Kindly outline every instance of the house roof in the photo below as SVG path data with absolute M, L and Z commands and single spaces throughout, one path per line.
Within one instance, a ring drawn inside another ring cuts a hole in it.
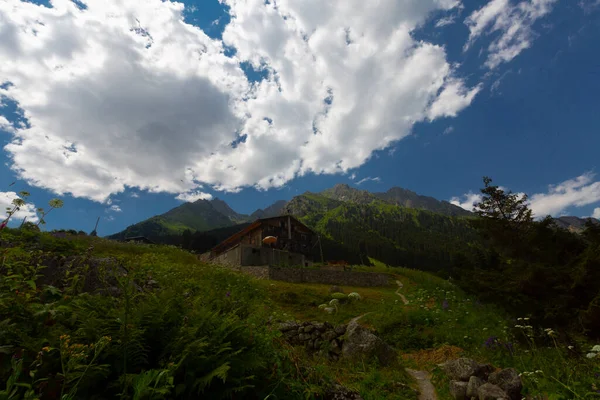
M 232 246 L 242 239 L 245 235 L 261 226 L 265 222 L 270 220 L 283 219 L 291 218 L 298 224 L 302 226 L 314 234 L 314 231 L 301 222 L 295 217 L 291 215 L 282 215 L 273 217 L 258 219 L 245 228 L 236 233 L 228 238 L 224 240 L 212 249 L 210 253 L 221 252 Z

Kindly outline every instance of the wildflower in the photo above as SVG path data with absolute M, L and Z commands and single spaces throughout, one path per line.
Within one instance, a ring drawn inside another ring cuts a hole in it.
M 593 352 L 586 354 L 586 357 L 590 359 L 595 358 L 597 355 L 597 353 Z
M 570 350 L 572 350 L 574 347 L 575 346 L 569 345 L 567 348 Z
M 487 331 L 488 329 L 489 328 L 485 327 L 484 326 L 483 331 Z
M 442 304 L 442 308 L 445 310 L 449 308 L 449 305 L 447 299 L 444 299 Z
M 600 345 L 596 345 L 590 350 L 593 352 L 598 352 L 596 353 L 600 352 Z
M 229 291 L 226 293 L 226 297 L 230 297 L 230 293 Z

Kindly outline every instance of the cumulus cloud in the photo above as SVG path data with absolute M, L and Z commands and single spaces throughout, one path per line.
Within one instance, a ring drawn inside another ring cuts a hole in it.
M 600 181 L 594 181 L 595 174 L 588 172 L 578 177 L 568 180 L 556 185 L 550 185 L 547 193 L 533 194 L 530 199 L 532 208 L 536 216 L 542 217 L 546 215 L 556 216 L 571 207 L 580 207 L 589 205 L 600 202 Z
M 198 200 L 211 200 L 213 196 L 211 194 L 200 192 L 202 191 L 191 191 L 193 192 L 182 193 L 177 196 L 176 199 L 181 200 L 187 202 L 194 202 Z
M 600 202 L 600 181 L 594 181 L 595 174 L 588 172 L 573 179 L 567 180 L 556 185 L 549 185 L 546 193 L 537 193 L 530 196 L 528 202 L 536 218 L 542 218 L 548 215 L 555 217 L 564 214 L 570 207 L 582 207 Z M 465 209 L 470 210 L 482 199 L 482 195 L 470 192 L 465 195 L 451 198 L 450 202 Z M 594 212 L 596 216 L 600 209 L 597 209 Z M 506 191 L 506 188 L 500 187 L 501 189 Z M 522 196 L 524 193 L 516 193 Z
M 455 196 L 450 199 L 450 203 L 457 206 L 469 211 L 472 211 L 476 204 L 482 200 L 482 195 L 470 192 L 461 196 Z
M 27 221 L 34 222 L 38 222 L 39 219 L 37 214 L 35 204 L 28 202 L 17 211 L 13 214 L 10 220 L 9 225 L 20 223 L 23 219 L 23 218 L 27 217 Z M 20 198 L 17 193 L 13 192 L 0 192 L 0 220 L 4 220 L 8 217 L 7 208 L 13 209 L 15 205 L 11 204 L 14 199 Z
M 122 212 L 122 209 L 117 205 L 111 205 L 107 210 L 107 211 L 114 212 Z
M 265 2 L 261 0 L 223 0 L 231 16 L 220 41 L 207 36 L 203 31 L 183 21 L 184 4 L 159 0 L 136 1 L 88 0 L 83 11 L 69 0 L 54 0 L 50 8 L 24 1 L 8 0 L 0 2 L 0 95 L 17 102 L 29 124 L 14 128 L 13 139 L 5 148 L 19 177 L 34 186 L 101 202 L 129 187 L 148 191 L 180 194 L 179 199 L 204 198 L 208 195 L 196 191 L 202 183 L 216 190 L 237 191 L 249 185 L 262 189 L 280 187 L 293 178 L 308 173 L 341 173 L 360 166 L 375 152 L 409 135 L 414 122 L 455 115 L 472 101 L 480 87 L 469 88 L 452 73 L 443 46 L 413 39 L 411 34 L 433 11 L 450 10 L 460 3 L 452 0 L 381 1 L 365 10 L 361 1 L 325 2 L 318 0 Z M 240 66 L 243 62 L 265 72 L 266 79 L 251 83 Z
M 557 0 L 525 0 L 513 4 L 510 0 L 491 0 L 484 6 L 467 17 L 464 21 L 470 31 L 469 37 L 463 49 L 468 50 L 477 38 L 484 34 L 498 32 L 498 37 L 493 40 L 487 49 L 488 53 L 485 65 L 492 69 L 503 63 L 511 60 L 523 51 L 531 46 L 536 36 L 532 28 L 535 22 L 549 13 Z
M 443 134 L 443 135 L 447 135 L 453 132 L 454 131 L 454 127 L 452 126 L 448 126 L 448 127 L 444 129 Z
M 381 178 L 379 177 L 366 177 L 356 182 L 356 185 L 360 185 L 366 182 L 371 181 L 376 182 L 380 182 L 381 180 Z
M 592 215 L 593 218 L 600 219 L 600 207 L 596 208 L 595 208 Z

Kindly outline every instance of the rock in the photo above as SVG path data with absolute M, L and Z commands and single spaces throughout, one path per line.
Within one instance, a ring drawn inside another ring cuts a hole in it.
M 287 322 L 280 323 L 279 326 L 279 330 L 282 332 L 284 332 L 292 330 L 298 330 L 299 326 L 296 322 L 292 321 L 285 321 Z
M 397 360 L 397 355 L 394 349 L 372 333 L 367 329 L 361 326 L 355 320 L 347 325 L 346 336 L 342 348 L 342 353 L 345 358 L 352 359 L 370 358 L 374 356 L 378 359 L 381 364 L 385 366 L 392 364 Z
M 324 323 L 314 322 L 313 325 L 314 329 L 319 330 L 317 331 L 324 332 L 326 330 L 325 325 Z
M 326 321 L 326 322 L 323 323 L 324 329 L 326 330 L 330 330 L 334 329 L 334 326 L 330 323 Z
M 476 376 L 471 376 L 467 385 L 466 393 L 466 397 L 469 399 L 473 397 L 477 397 L 478 395 L 478 388 L 485 383 L 482 379 Z
M 467 382 L 457 381 L 451 381 L 450 384 L 449 390 L 451 395 L 453 399 L 460 400 L 466 400 L 467 398 Z
M 351 390 L 343 386 L 338 384 L 334 384 L 334 385 L 330 387 L 325 391 L 324 396 L 324 400 L 363 400 L 359 393 Z
M 341 354 L 342 352 L 342 348 L 339 344 L 337 340 L 332 340 L 330 343 L 330 352 L 337 354 Z
M 477 392 L 479 400 L 508 400 L 509 398 L 507 394 L 498 386 L 494 385 L 490 383 L 485 383 L 479 387 Z
M 344 335 L 346 331 L 347 327 L 346 325 L 340 325 L 336 327 L 335 326 L 334 330 L 338 336 Z
M 329 330 L 328 330 L 321 335 L 322 339 L 326 341 L 330 341 L 334 339 L 338 336 L 335 331 Z
M 315 350 L 319 350 L 321 346 L 322 341 L 318 339 L 315 339 L 314 342 L 313 347 Z
M 298 335 L 298 331 L 296 330 L 289 330 L 283 333 L 286 338 L 289 339 L 290 339 Z
M 480 365 L 475 361 L 471 359 L 465 358 L 457 358 L 459 359 L 452 360 L 445 363 L 443 367 L 445 372 L 452 380 L 456 380 L 460 381 L 467 382 L 471 376 L 476 374 L 480 367 Z
M 306 333 L 310 333 L 316 328 L 312 325 L 309 325 L 305 327 L 304 328 L 304 332 Z
M 299 334 L 300 333 L 304 333 L 305 329 L 305 328 L 304 326 L 300 326 L 298 329 Z
M 488 381 L 492 384 L 499 386 L 503 390 L 504 390 L 511 400 L 521 400 L 522 381 L 517 372 L 514 368 L 508 368 L 500 371 L 490 374 Z
M 309 334 L 301 333 L 298 335 L 298 339 L 303 342 L 307 341 L 311 339 L 311 336 Z
M 479 368 L 478 369 L 475 373 L 474 375 L 481 379 L 485 381 L 487 381 L 490 374 L 495 371 L 495 369 L 492 365 L 486 364 L 479 364 Z
M 329 292 L 330 294 L 339 292 L 340 293 L 344 293 L 343 288 L 339 286 L 335 285 L 330 287 Z

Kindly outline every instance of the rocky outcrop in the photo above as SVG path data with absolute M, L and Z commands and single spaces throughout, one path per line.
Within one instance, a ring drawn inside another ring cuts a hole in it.
M 361 326 L 354 320 L 347 325 L 343 324 L 335 326 L 327 322 L 304 322 L 288 321 L 280 323 L 278 327 L 288 342 L 293 345 L 300 345 L 305 347 L 309 353 L 317 353 L 325 355 L 330 359 L 337 360 L 342 357 L 352 360 L 377 358 L 382 365 L 391 365 L 397 360 L 396 351 L 367 329 Z
M 346 339 L 343 343 L 342 353 L 345 358 L 352 359 L 368 359 L 374 357 L 378 359 L 381 365 L 387 366 L 396 362 L 397 358 L 396 351 L 382 340 L 367 329 L 359 325 L 357 321 L 353 321 L 348 324 L 346 334 Z
M 522 382 L 516 370 L 512 368 L 505 369 L 494 372 L 494 368 L 488 364 L 480 364 L 471 359 L 465 358 L 459 358 L 440 365 L 451 380 L 449 390 L 453 398 L 457 400 L 467 400 L 471 399 L 484 400 L 521 400 Z

